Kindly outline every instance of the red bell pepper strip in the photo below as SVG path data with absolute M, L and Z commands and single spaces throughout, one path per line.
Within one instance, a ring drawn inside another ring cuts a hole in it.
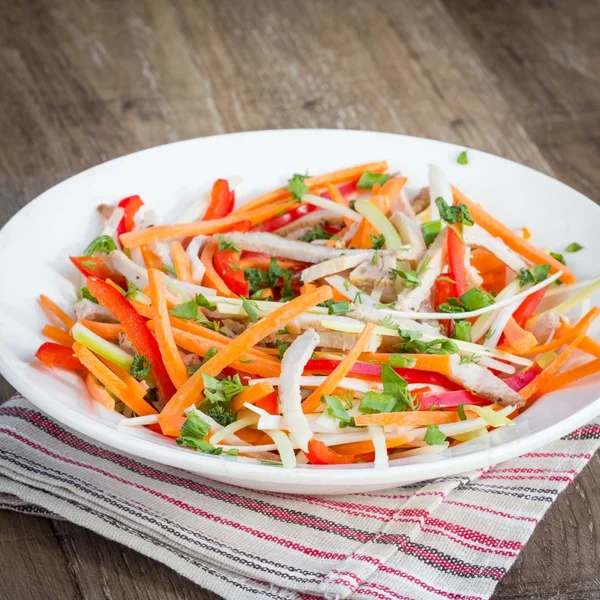
M 519 326 L 523 327 L 527 321 L 534 313 L 541 302 L 546 292 L 547 288 L 543 288 L 525 298 L 513 314 L 513 317 Z
M 357 188 L 358 178 L 357 180 L 340 185 L 338 185 L 338 189 L 342 196 L 346 196 L 355 192 L 356 192 Z M 331 199 L 329 192 L 325 192 L 319 195 L 325 198 Z
M 296 208 L 281 215 L 266 220 L 260 225 L 253 228 L 252 231 L 272 232 L 293 222 L 305 215 L 319 209 L 318 207 L 308 204 L 303 204 Z
M 465 257 L 466 253 L 466 249 L 464 243 L 454 229 L 448 227 L 447 247 L 448 251 L 448 266 L 449 270 L 453 275 L 452 279 L 455 281 L 455 286 L 456 298 L 465 293 L 469 288 L 466 277 Z
M 449 298 L 456 298 L 457 296 L 456 284 L 454 282 L 454 277 L 452 271 L 450 271 L 445 275 L 439 277 L 435 280 L 434 293 L 434 299 L 435 311 L 437 307 L 447 302 Z M 450 335 L 452 328 L 452 324 L 450 320 L 441 320 L 441 325 L 444 329 L 447 336 Z
M 252 228 L 252 222 L 248 220 L 244 220 L 232 225 L 228 228 L 224 229 L 223 232 L 240 232 L 244 233 L 250 231 Z
M 117 228 L 117 233 L 120 235 L 132 231 L 134 226 L 134 219 L 136 214 L 143 204 L 144 204 L 139 195 L 134 195 L 123 199 L 119 202 L 118 206 L 124 209 L 124 215 Z
M 532 381 L 542 372 L 542 368 L 539 365 L 535 364 L 533 366 L 526 370 L 518 374 L 504 380 L 505 383 L 515 391 L 518 391 L 527 385 Z
M 86 277 L 94 277 L 103 280 L 109 279 L 121 287 L 127 289 L 127 281 L 124 276 L 111 269 L 105 256 L 100 255 L 96 256 L 89 256 L 69 257 L 74 266 Z
M 232 212 L 235 202 L 235 195 L 234 191 L 230 191 L 228 181 L 224 179 L 218 179 L 213 186 L 211 194 L 211 200 L 203 220 L 209 220 L 221 218 L 226 216 Z
M 245 279 L 244 270 L 239 267 L 240 254 L 233 250 L 219 250 L 214 254 L 213 261 L 213 265 L 217 273 L 232 292 L 240 296 L 248 297 L 249 289 L 249 284 Z
M 279 415 L 278 399 L 277 392 L 272 392 L 257 402 L 256 401 L 255 406 L 264 410 L 273 415 Z
M 72 348 L 50 342 L 45 342 L 40 346 L 35 355 L 38 359 L 51 369 L 55 367 L 71 370 L 84 368 L 79 360 L 74 354 Z
M 165 366 L 156 340 L 147 326 L 145 321 L 138 313 L 129 301 L 114 287 L 94 277 L 90 277 L 87 281 L 87 286 L 91 294 L 97 299 L 100 304 L 109 310 L 122 325 L 128 338 L 135 347 L 138 353 L 144 356 L 151 365 L 151 372 L 163 397 L 167 402 L 176 391 L 175 387 L 169 376 Z
M 491 401 L 476 395 L 466 390 L 454 390 L 456 391 L 426 394 L 419 397 L 419 410 L 428 410 L 434 408 L 438 409 L 455 408 L 461 404 L 485 405 L 491 403 Z
M 306 456 L 310 463 L 316 465 L 339 464 L 355 464 L 361 457 L 354 455 L 343 455 L 328 447 L 324 443 L 313 438 L 308 443 L 308 450 Z
M 459 385 L 453 382 L 444 376 L 438 373 L 413 369 L 393 367 L 394 371 L 409 383 L 418 383 L 441 386 L 451 390 L 461 389 Z M 381 365 L 372 363 L 356 362 L 351 368 L 348 374 L 350 376 L 354 375 L 366 379 L 377 381 L 381 381 Z M 329 374 L 337 367 L 340 361 L 329 359 L 312 359 L 307 362 L 304 371 L 306 373 L 319 374 Z

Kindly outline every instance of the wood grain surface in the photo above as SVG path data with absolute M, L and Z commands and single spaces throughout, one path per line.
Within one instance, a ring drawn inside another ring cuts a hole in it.
M 88 167 L 135 150 L 186 138 L 253 129 L 316 127 L 381 130 L 435 138 L 482 149 L 523 163 L 560 179 L 596 201 L 600 201 L 600 0 L 382 0 L 378 1 L 310 0 L 172 0 L 4 0 L 0 5 L 0 225 L 44 189 Z M 77 599 L 217 599 L 163 566 L 76 526 L 32 516 L 0 512 L 0 597 L 16 600 Z M 600 463 L 597 456 L 547 513 L 512 570 L 498 587 L 494 599 L 600 599 Z M 0 401 L 12 394 L 9 385 L 0 380 Z

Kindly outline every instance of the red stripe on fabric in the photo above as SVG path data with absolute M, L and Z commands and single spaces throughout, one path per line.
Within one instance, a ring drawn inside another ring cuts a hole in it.
M 489 475 L 487 474 L 481 477 L 482 479 L 507 480 L 517 481 L 528 480 L 553 481 L 562 482 L 572 482 L 575 476 L 555 476 L 533 475 L 526 475 L 520 476 L 516 475 L 512 476 L 506 475 L 497 475 L 490 473 Z
M 519 516 L 513 515 L 503 512 L 488 508 L 480 505 L 476 505 L 450 500 L 445 500 L 443 503 L 450 504 L 481 511 L 505 518 L 515 520 L 529 521 L 537 524 L 540 520 L 532 517 Z
M 494 469 L 494 473 L 555 473 L 557 474 L 562 473 L 569 474 L 573 474 L 577 475 L 578 471 L 572 469 L 568 470 L 547 469 L 543 468 L 506 468 L 502 469 Z
M 592 455 L 588 453 L 579 454 L 575 453 L 574 454 L 561 452 L 537 452 L 533 453 L 527 453 L 520 458 L 549 458 L 553 457 L 572 458 L 583 458 L 589 460 L 592 458 Z

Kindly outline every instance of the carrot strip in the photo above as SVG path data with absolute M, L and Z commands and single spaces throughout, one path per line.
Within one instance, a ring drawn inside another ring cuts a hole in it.
M 140 398 L 144 398 L 147 390 L 137 379 L 130 375 L 128 371 L 116 365 L 104 357 L 98 356 L 96 357 L 110 369 L 129 387 L 133 394 L 134 394 Z
M 392 177 L 382 185 L 379 194 L 387 198 L 387 200 L 382 202 L 383 206 L 379 206 L 384 214 L 388 214 L 395 201 L 400 195 L 407 182 L 407 177 Z
M 164 416 L 163 420 L 165 427 L 161 427 L 163 434 L 174 438 L 180 437 L 180 430 L 184 423 L 185 423 L 186 417 L 180 416 L 169 416 L 171 417 Z
M 330 195 L 332 200 L 337 203 L 343 206 L 348 206 L 349 204 L 347 199 L 342 195 L 337 186 L 332 182 L 328 182 L 325 184 Z
M 131 304 L 140 315 L 148 319 L 153 319 L 153 312 L 152 307 L 147 305 L 143 304 L 130 300 Z
M 322 396 L 330 395 L 350 370 L 370 340 L 375 326 L 373 323 L 367 323 L 353 346 L 345 357 L 329 375 L 302 403 L 302 409 L 304 413 L 313 413 L 321 404 L 321 400 Z
M 253 224 L 261 222 L 276 215 L 281 212 L 285 212 L 297 206 L 296 200 L 272 204 L 242 213 L 232 213 L 228 216 L 217 219 L 172 225 L 157 226 L 138 231 L 121 234 L 120 241 L 125 248 L 140 246 L 161 240 L 191 237 L 204 234 L 205 235 L 221 232 L 242 221 L 248 220 Z
M 579 349 L 593 356 L 600 358 L 600 344 L 594 340 L 586 336 L 579 345 Z M 565 332 L 571 331 L 573 328 L 565 323 L 561 323 L 558 333 L 562 335 Z
M 451 412 L 435 411 L 412 411 L 389 413 L 383 413 L 359 415 L 355 417 L 355 422 L 357 426 L 377 425 L 385 426 L 389 425 L 410 426 L 416 427 L 425 426 L 431 424 L 440 424 L 449 423 L 455 421 L 456 414 Z
M 57 327 L 50 325 L 45 325 L 41 333 L 53 341 L 57 343 L 67 347 L 71 347 L 73 343 L 73 339 L 69 333 Z
M 504 338 L 506 342 L 515 353 L 524 354 L 530 352 L 538 343 L 534 335 L 530 332 L 526 331 L 517 323 L 515 319 L 511 317 L 508 322 L 503 331 Z
M 600 372 L 600 359 L 598 358 L 553 376 L 552 376 L 540 391 L 541 394 L 545 394 L 562 388 L 570 384 Z
M 74 352 L 81 362 L 88 370 L 97 379 L 112 393 L 121 400 L 133 411 L 137 414 L 141 416 L 156 414 L 157 412 L 150 404 L 132 392 L 132 390 L 110 369 L 99 360 L 90 350 L 78 343 L 74 343 L 73 348 Z
M 333 447 L 334 450 L 340 454 L 349 455 L 366 454 L 364 453 L 374 452 L 374 447 L 372 441 L 367 440 L 365 441 L 341 444 Z M 386 448 L 395 448 L 399 446 L 403 446 L 411 442 L 414 438 L 409 433 L 395 438 L 386 438 Z
M 403 355 L 410 359 L 414 359 L 416 363 L 413 369 L 417 370 L 434 372 L 446 375 L 451 374 L 451 364 L 450 355 L 407 354 L 409 355 Z M 362 362 L 389 363 L 391 354 L 382 353 L 362 353 L 358 359 Z
M 358 178 L 366 171 L 377 173 L 384 172 L 388 167 L 387 160 L 374 163 L 369 163 L 341 170 L 336 171 L 315 177 L 309 177 L 304 180 L 304 184 L 308 187 L 311 192 L 317 191 L 318 188 L 324 186 L 329 182 L 337 184 L 353 180 Z M 246 214 L 253 209 L 284 199 L 292 197 L 287 186 L 285 186 L 266 193 L 259 196 L 238 208 L 235 212 Z
M 115 410 L 115 403 L 114 399 L 103 386 L 99 384 L 92 374 L 88 372 L 85 378 L 86 387 L 92 398 L 110 410 Z
M 192 271 L 189 259 L 182 245 L 179 241 L 173 241 L 170 245 L 171 256 L 172 256 L 177 276 L 177 279 L 187 282 L 192 282 Z
M 264 358 L 246 352 L 240 358 L 231 363 L 232 368 L 244 372 L 263 377 L 278 377 L 281 372 L 280 362 L 268 357 Z M 213 347 L 220 351 L 224 349 L 230 341 L 228 338 L 226 342 L 205 339 L 172 327 L 173 336 L 177 345 L 185 350 L 199 355 L 204 357 L 208 352 Z M 154 331 L 154 322 L 148 321 L 148 327 Z
M 236 396 L 232 398 L 230 405 L 232 412 L 237 412 L 243 409 L 245 403 L 254 404 L 268 395 L 274 392 L 274 388 L 273 385 L 267 382 L 261 382 L 249 387 Z
M 573 352 L 579 345 L 585 336 L 588 329 L 592 322 L 600 313 L 600 309 L 594 307 L 581 319 L 573 329 L 576 335 L 570 343 L 552 363 L 551 363 L 532 381 L 518 392 L 523 398 L 528 399 L 535 395 L 539 396 L 538 391 L 546 385 L 546 384 L 566 362 Z
M 502 261 L 501 261 L 488 251 L 484 249 L 474 249 L 471 254 L 471 266 L 473 267 L 483 275 L 490 272 L 502 271 L 504 273 L 506 267 Z
M 39 299 L 42 306 L 46 311 L 57 318 L 70 330 L 75 323 L 74 319 L 73 319 L 48 297 L 44 295 L 40 295 Z
M 377 231 L 368 220 L 363 218 L 354 236 L 349 244 L 349 248 L 368 249 L 372 247 L 372 244 L 369 236 L 373 235 L 377 236 Z
M 187 368 L 182 359 L 174 339 L 170 324 L 169 315 L 164 290 L 163 273 L 156 269 L 149 269 L 148 274 L 150 291 L 154 320 L 156 337 L 163 360 L 168 373 L 177 389 L 181 388 L 188 379 Z
M 77 321 L 107 341 L 113 342 L 117 342 L 119 338 L 119 334 L 124 332 L 123 326 L 117 323 L 107 323 L 80 319 Z
M 331 289 L 327 286 L 323 286 L 309 294 L 300 296 L 282 305 L 264 318 L 250 326 L 242 333 L 202 366 L 176 393 L 166 405 L 161 414 L 172 415 L 181 415 L 186 408 L 197 402 L 204 388 L 203 373 L 216 377 L 222 370 L 238 359 L 271 333 L 283 326 L 295 317 L 322 302 L 332 298 Z
M 236 432 L 235 435 L 244 441 L 250 444 L 257 445 L 259 439 L 263 436 L 263 432 L 259 430 L 247 427 Z M 269 438 L 267 443 L 272 443 L 271 437 Z
M 141 254 L 147 269 L 155 268 L 156 269 L 162 270 L 163 264 L 159 257 L 156 255 L 148 245 L 140 245 Z
M 213 259 L 218 247 L 217 243 L 214 241 L 209 241 L 204 247 L 201 254 L 201 261 L 205 268 L 205 272 L 202 283 L 206 286 L 214 288 L 220 296 L 236 298 L 237 297 L 228 287 L 223 280 L 218 274 L 213 264 Z
M 471 215 L 476 223 L 482 227 L 492 235 L 501 239 L 506 245 L 526 259 L 536 264 L 550 264 L 552 273 L 559 271 L 564 272 L 560 279 L 565 283 L 570 284 L 575 282 L 576 278 L 572 271 L 564 265 L 552 257 L 536 247 L 486 212 L 480 205 L 471 201 L 463 194 L 459 190 L 452 186 L 452 190 L 455 203 L 461 203 L 466 205 L 469 209 Z

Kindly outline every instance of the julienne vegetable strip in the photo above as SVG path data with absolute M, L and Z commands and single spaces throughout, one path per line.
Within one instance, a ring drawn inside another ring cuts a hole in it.
M 119 429 L 124 435 L 142 426 L 196 452 L 239 454 L 249 461 L 264 456 L 288 469 L 307 461 L 312 465 L 350 465 L 364 461 L 376 468 L 388 466 L 388 459 L 430 454 L 514 423 L 508 417 L 543 395 L 600 372 L 600 344 L 586 335 L 600 309 L 592 308 L 577 323 L 573 309 L 586 306 L 600 287 L 600 278 L 568 286 L 575 279 L 558 254 L 534 247 L 527 228 L 512 231 L 452 187 L 438 167 L 429 168 L 433 208 L 413 205 L 404 192 L 408 179 L 387 173 L 387 162 L 377 162 L 316 176 L 290 174 L 287 185 L 262 195 L 234 210 L 235 195 L 224 178 L 215 181 L 204 218 L 190 223 L 162 224 L 155 218 L 135 218 L 145 205 L 140 196 L 125 197 L 111 213 L 102 234 L 82 245 L 83 253 L 69 260 L 88 279 L 76 289 L 75 319 L 44 295 L 39 301 L 51 320 L 41 331 L 53 341 L 41 344 L 35 356 L 49 368 L 65 369 L 84 381 L 89 395 L 106 409 L 123 413 Z M 576 349 L 592 355 L 588 363 L 560 372 Z M 192 219 L 201 212 L 196 203 L 185 213 Z M 586 243 L 571 241 L 567 248 L 585 249 Z
M 376 324 L 368 323 L 359 336 L 355 344 L 345 357 L 328 377 L 302 404 L 302 409 L 304 413 L 308 413 L 315 412 L 321 402 L 321 398 L 332 393 L 354 364 L 369 342 Z
M 172 333 L 164 290 L 164 286 L 162 273 L 155 269 L 150 269 L 148 273 L 150 290 L 154 319 L 156 337 L 161 355 L 166 369 L 172 381 L 178 389 L 184 385 L 188 378 L 187 373 L 187 368 L 183 362 Z
M 249 327 L 222 350 L 205 363 L 176 393 L 162 411 L 160 415 L 180 415 L 188 407 L 198 401 L 204 389 L 204 383 L 203 374 L 215 377 L 235 360 L 271 333 L 284 325 L 292 319 L 320 303 L 331 299 L 332 293 L 328 286 L 324 286 L 312 292 L 295 298 L 279 308 L 260 321 Z
M 560 279 L 567 284 L 573 284 L 576 280 L 575 275 L 567 267 L 551 256 L 536 247 L 486 212 L 480 205 L 469 200 L 456 188 L 452 187 L 453 196 L 456 204 L 460 203 L 467 206 L 475 223 L 482 227 L 492 235 L 499 238 L 510 248 L 531 262 L 538 265 L 545 264 L 549 264 L 553 273 L 560 271 L 564 272 Z
M 151 366 L 153 376 L 163 397 L 168 400 L 175 392 L 175 387 L 165 367 L 157 341 L 147 327 L 143 319 L 136 311 L 129 301 L 116 289 L 108 284 L 95 278 L 88 278 L 87 286 L 91 294 L 116 317 L 123 327 L 128 338 L 142 356 L 146 358 Z

